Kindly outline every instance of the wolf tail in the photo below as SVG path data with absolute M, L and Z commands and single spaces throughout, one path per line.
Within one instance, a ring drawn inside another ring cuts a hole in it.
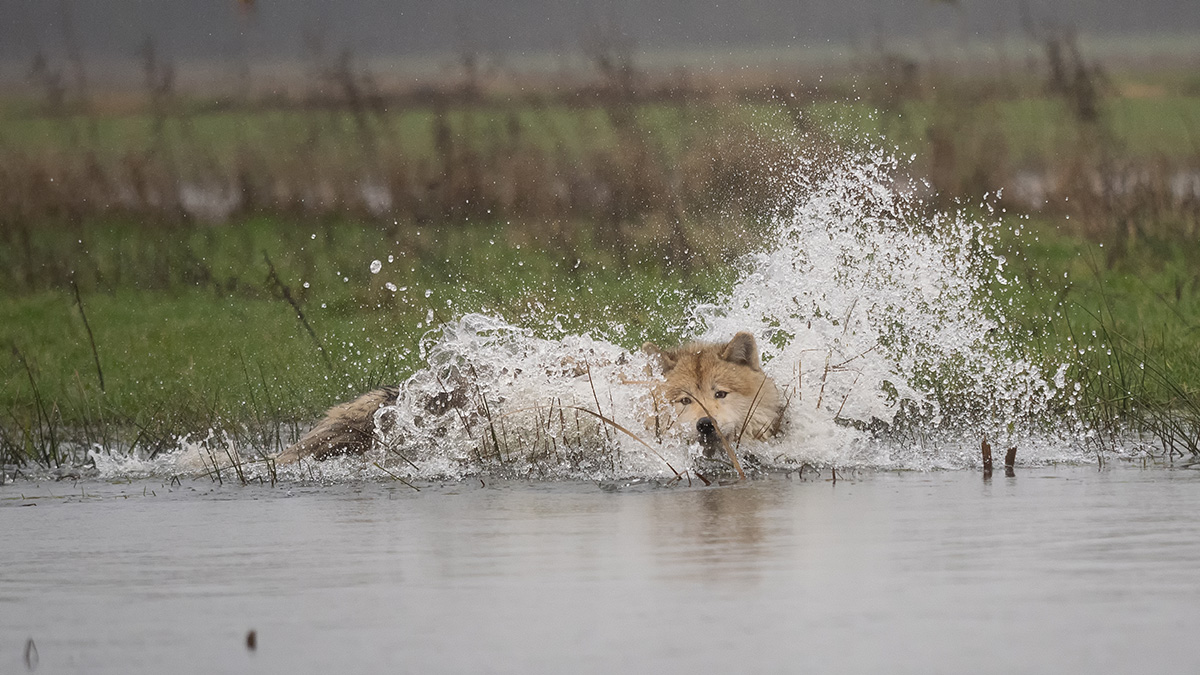
M 379 408 L 392 404 L 398 399 L 399 387 L 389 386 L 370 391 L 351 401 L 339 404 L 329 409 L 323 419 L 311 430 L 295 443 L 286 448 L 275 460 L 280 464 L 289 463 L 308 458 L 322 460 L 332 456 L 346 454 L 361 454 L 370 449 L 374 435 L 374 414 Z

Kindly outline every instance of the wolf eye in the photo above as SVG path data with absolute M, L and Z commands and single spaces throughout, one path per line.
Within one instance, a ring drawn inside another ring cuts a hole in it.
M 728 394 L 730 392 L 724 391 L 716 391 L 714 395 L 715 399 L 721 399 L 725 398 Z
M 683 397 L 679 399 L 678 398 L 677 403 L 686 406 L 692 404 L 692 399 L 689 397 Z

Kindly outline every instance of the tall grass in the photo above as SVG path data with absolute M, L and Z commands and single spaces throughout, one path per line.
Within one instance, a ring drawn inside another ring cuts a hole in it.
M 1012 237 L 1005 252 L 1015 269 L 1018 289 L 1010 292 L 1010 327 L 1015 341 L 1048 358 L 1048 362 L 1068 364 L 1067 384 L 1075 393 L 1062 402 L 1072 406 L 1061 413 L 1076 416 L 1091 433 L 1098 450 L 1104 451 L 1136 439 L 1149 453 L 1170 460 L 1200 455 L 1197 439 L 1200 434 L 1200 270 L 1193 265 L 1193 253 L 1182 246 L 1168 253 L 1149 245 L 1134 243 L 1119 259 L 1107 255 L 1108 245 L 1062 236 L 1045 221 L 1026 223 L 1022 237 Z
M 1094 329 L 1090 331 L 1072 330 L 1071 341 L 1076 371 L 1083 387 L 1085 405 L 1082 411 L 1089 424 L 1100 432 L 1097 441 L 1131 432 L 1140 435 L 1167 461 L 1200 456 L 1200 367 L 1200 352 L 1195 349 L 1195 334 L 1200 327 L 1194 290 L 1190 298 L 1157 296 L 1156 300 L 1173 311 L 1159 322 L 1130 322 L 1111 294 L 1102 291 L 1100 305 L 1089 312 Z M 1192 305 L 1190 312 L 1182 312 L 1178 309 L 1185 303 Z
M 931 200 L 950 203 L 1006 189 L 1009 208 L 1071 217 L 1070 228 L 1094 239 L 1197 238 L 1200 159 L 1200 99 L 1182 84 L 1145 99 L 1122 96 L 1123 80 L 1084 55 L 1068 32 L 1044 31 L 1042 60 L 1015 70 L 954 71 L 938 63 L 880 51 L 867 57 L 858 73 L 835 83 L 731 78 L 715 81 L 640 72 L 628 50 L 596 37 L 587 51 L 595 73 L 547 83 L 529 79 L 520 93 L 481 81 L 478 73 L 421 91 L 386 90 L 348 54 L 314 53 L 308 83 L 291 98 L 224 98 L 219 106 L 188 99 L 174 89 L 174 68 L 159 56 L 152 42 L 142 46 L 145 80 L 142 105 L 108 111 L 87 101 L 72 103 L 43 61 L 44 101 L 40 109 L 7 105 L 0 137 L 0 229 L 7 245 L 20 249 L 27 230 L 51 224 L 79 227 L 98 220 L 131 219 L 169 229 L 193 223 L 239 223 L 256 216 L 274 216 L 312 223 L 347 217 L 401 233 L 415 226 L 487 220 L 508 222 L 515 228 L 556 228 L 568 249 L 581 228 L 597 231 L 615 251 L 627 245 L 630 230 L 653 227 L 679 265 L 693 260 L 675 222 L 712 222 L 712 215 L 758 218 L 778 205 L 780 179 L 795 143 L 859 142 L 876 135 L 916 157 L 914 169 L 929 180 Z
M 73 100 L 50 63 L 31 70 L 45 93 L 39 106 L 0 103 L 0 342 L 9 356 L 0 368 L 0 464 L 56 466 L 92 447 L 120 447 L 150 456 L 172 446 L 180 435 L 220 430 L 236 443 L 278 448 L 294 439 L 303 421 L 334 401 L 412 370 L 418 336 L 454 311 L 491 310 L 544 330 L 581 330 L 621 323 L 631 344 L 672 333 L 687 298 L 713 296 L 776 213 L 787 210 L 787 176 L 798 158 L 876 139 L 908 155 L 931 210 L 1004 191 L 998 203 L 1006 218 L 1026 214 L 1055 225 L 1042 239 L 1013 242 L 1027 262 L 1027 291 L 1011 318 L 1030 329 L 1029 346 L 1050 353 L 1069 342 L 1084 415 L 1095 428 L 1114 432 L 1132 423 L 1159 441 L 1167 454 L 1196 453 L 1200 259 L 1200 97 L 1169 88 L 1150 100 L 1123 96 L 1121 79 L 1092 62 L 1064 35 L 1047 35 L 1043 62 L 1012 72 L 956 73 L 894 54 L 876 53 L 850 78 L 834 83 L 649 77 L 621 50 L 593 44 L 594 75 L 513 93 L 478 77 L 419 92 L 386 91 L 347 54 L 315 61 L 307 90 L 294 98 L 189 100 L 174 89 L 174 68 L 146 43 L 144 101 L 118 110 Z M 1052 244 L 1077 249 L 1093 246 L 1088 268 L 1045 247 Z M 371 259 L 388 260 L 380 275 L 367 271 Z M 502 453 L 501 430 L 493 429 L 492 451 Z
M 0 464 L 55 464 L 66 451 L 76 459 L 91 447 L 122 448 L 150 456 L 174 446 L 181 435 L 203 438 L 214 430 L 254 447 L 285 447 L 324 407 L 381 384 L 398 382 L 420 364 L 417 344 L 424 333 L 466 311 L 496 312 L 546 335 L 591 330 L 634 344 L 647 339 L 668 339 L 682 329 L 684 308 L 728 285 L 734 270 L 726 263 L 691 272 L 668 265 L 653 247 L 636 243 L 622 263 L 611 250 L 581 238 L 578 258 L 566 259 L 500 224 L 425 228 L 417 241 L 396 240 L 370 225 L 343 223 L 299 231 L 291 222 L 263 220 L 242 227 L 195 230 L 187 237 L 165 238 L 139 225 L 87 230 L 83 246 L 70 235 L 42 229 L 32 241 L 51 258 L 59 256 L 75 267 L 80 304 L 71 286 L 7 293 L 0 305 L 0 343 L 9 347 L 0 367 Z M 709 248 L 714 261 L 737 255 L 744 243 L 725 239 Z M 202 261 L 206 274 L 197 277 L 182 266 L 153 264 L 156 257 Z M 96 353 L 103 359 L 104 389 L 94 366 Z

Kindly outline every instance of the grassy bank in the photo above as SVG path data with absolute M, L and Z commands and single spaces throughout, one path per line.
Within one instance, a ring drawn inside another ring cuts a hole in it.
M 73 442 L 125 445 L 152 452 L 168 446 L 178 435 L 250 425 L 288 434 L 332 403 L 382 383 L 395 383 L 421 364 L 417 348 L 421 335 L 466 312 L 492 312 L 548 336 L 569 332 L 599 331 L 633 347 L 648 339 L 670 342 L 681 337 L 683 309 L 727 286 L 733 276 L 732 257 L 741 252 L 736 241 L 693 252 L 697 260 L 712 262 L 700 272 L 679 271 L 668 264 L 655 246 L 635 247 L 622 258 L 593 242 L 578 242 L 571 257 L 543 241 L 527 240 L 501 224 L 425 229 L 397 241 L 376 227 L 344 222 L 313 229 L 273 220 L 260 220 L 238 227 L 166 232 L 126 224 L 90 227 L 82 240 L 51 230 L 32 243 L 49 259 L 61 260 L 68 282 L 57 288 L 5 293 L 0 303 L 0 340 L 8 352 L 1 368 L 0 463 L 57 463 Z M 20 287 L 21 265 L 14 263 L 9 288 Z
M 1078 54 L 1057 80 L 1036 67 L 1004 76 L 989 72 L 972 78 L 919 67 L 901 78 L 886 63 L 834 83 L 781 82 L 752 86 L 734 81 L 705 88 L 682 80 L 651 88 L 618 81 L 581 79 L 572 86 L 503 93 L 446 88 L 418 95 L 382 92 L 353 95 L 354 72 L 341 89 L 315 85 L 309 98 L 206 102 L 150 91 L 144 105 L 107 109 L 89 102 L 0 105 L 0 229 L 12 233 L 45 226 L 122 219 L 162 225 L 241 223 L 263 215 L 312 224 L 343 218 L 393 229 L 426 224 L 498 221 L 521 227 L 555 221 L 574 231 L 601 223 L 619 245 L 623 228 L 649 220 L 759 219 L 779 203 L 781 172 L 795 156 L 823 153 L 831 146 L 874 141 L 912 159 L 912 173 L 930 184 L 927 198 L 944 206 L 1003 191 L 1006 208 L 1069 219 L 1066 230 L 1099 241 L 1161 236 L 1200 239 L 1200 98 L 1190 78 L 1114 77 Z
M 684 337 L 683 312 L 698 301 L 718 298 L 734 277 L 735 247 L 695 253 L 711 263 L 681 271 L 661 259 L 651 240 L 622 261 L 601 246 L 589 243 L 584 257 L 570 260 L 542 242 L 517 239 L 504 224 L 421 231 L 428 241 L 395 241 L 373 226 L 343 222 L 315 230 L 261 219 L 239 227 L 163 233 L 130 225 L 91 228 L 85 242 L 53 233 L 38 243 L 80 270 L 78 283 L 55 289 L 6 294 L 0 304 L 0 341 L 9 349 L 0 369 L 3 416 L 0 460 L 7 464 L 63 462 L 79 443 L 132 447 L 150 453 L 172 446 L 182 433 L 203 436 L 213 429 L 257 430 L 259 448 L 285 444 L 325 406 L 378 384 L 396 382 L 420 366 L 419 337 L 440 323 L 470 311 L 494 312 L 550 338 L 565 332 L 596 331 L 632 348 L 647 339 L 669 342 Z M 1016 282 L 1003 290 L 1002 309 L 1022 351 L 1045 364 L 1070 359 L 1081 385 L 1084 417 L 1106 430 L 1132 422 L 1179 426 L 1158 430 L 1165 452 L 1194 452 L 1200 372 L 1200 270 L 1193 251 L 1179 249 L 1167 259 L 1149 247 L 1138 247 L 1114 264 L 1104 262 L 1104 246 L 1059 233 L 1052 223 L 1035 221 L 1001 240 Z
M 190 101 L 168 89 L 150 89 L 143 104 L 108 109 L 48 87 L 46 100 L 0 103 L 0 346 L 0 464 L 58 464 L 69 453 L 94 442 L 155 453 L 180 435 L 246 428 L 274 430 L 256 442 L 276 447 L 328 404 L 381 382 L 395 382 L 420 365 L 417 342 L 428 329 L 468 311 L 490 311 L 544 335 L 594 330 L 628 346 L 683 337 L 681 314 L 698 300 L 717 298 L 774 214 L 789 208 L 788 171 L 849 146 L 883 145 L 911 158 L 911 181 L 930 210 L 974 203 L 991 192 L 1008 232 L 1001 240 L 1018 283 L 997 291 L 1017 349 L 1044 363 L 1070 359 L 1080 386 L 1080 413 L 1096 430 L 1141 429 L 1160 441 L 1164 453 L 1200 453 L 1200 101 L 1193 78 L 1113 78 L 1075 52 L 1069 68 L 963 78 L 886 60 L 840 82 L 697 86 L 682 82 L 643 86 L 635 73 L 616 71 L 568 86 L 514 93 L 448 87 L 418 95 L 370 91 L 361 75 L 347 70 L 297 100 Z
M 1016 334 L 1036 353 L 1055 354 L 1060 361 L 1071 364 L 1070 378 L 1078 383 L 1078 405 L 1072 412 L 1097 433 L 1093 439 L 1103 449 L 1115 434 L 1138 433 L 1166 459 L 1200 455 L 1200 247 L 1193 245 L 1162 246 L 1161 242 L 1126 245 L 1116 256 L 1106 244 L 1074 236 L 1064 236 L 1054 222 L 1034 222 L 1017 237 L 1009 236 L 1001 247 L 1013 264 L 1018 289 L 1009 295 Z

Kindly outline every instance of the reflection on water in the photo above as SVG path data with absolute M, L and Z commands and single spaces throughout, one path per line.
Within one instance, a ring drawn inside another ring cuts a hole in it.
M 779 492 L 743 486 L 731 486 L 721 489 L 692 491 L 678 498 L 663 496 L 655 500 L 650 515 L 654 527 L 655 555 L 660 571 L 671 576 L 700 581 L 750 579 L 759 579 L 763 570 L 756 562 L 765 562 L 778 553 L 771 547 L 788 546 L 789 540 L 783 532 L 770 532 L 764 513 L 781 496 Z
M 34 638 L 42 672 L 119 673 L 196 672 L 705 672 L 723 668 L 740 672 L 1193 672 L 1200 659 L 1190 646 L 1200 607 L 1194 567 L 1200 559 L 1200 474 L 1188 471 L 1042 467 L 986 482 L 971 472 L 868 474 L 852 480 L 767 480 L 723 487 L 602 489 L 593 484 L 452 483 L 413 491 L 397 484 L 236 488 L 201 483 L 15 483 L 0 488 L 0 516 L 6 543 L 0 550 L 0 672 L 24 672 L 23 646 Z M 255 629 L 258 649 L 247 651 L 244 637 Z

